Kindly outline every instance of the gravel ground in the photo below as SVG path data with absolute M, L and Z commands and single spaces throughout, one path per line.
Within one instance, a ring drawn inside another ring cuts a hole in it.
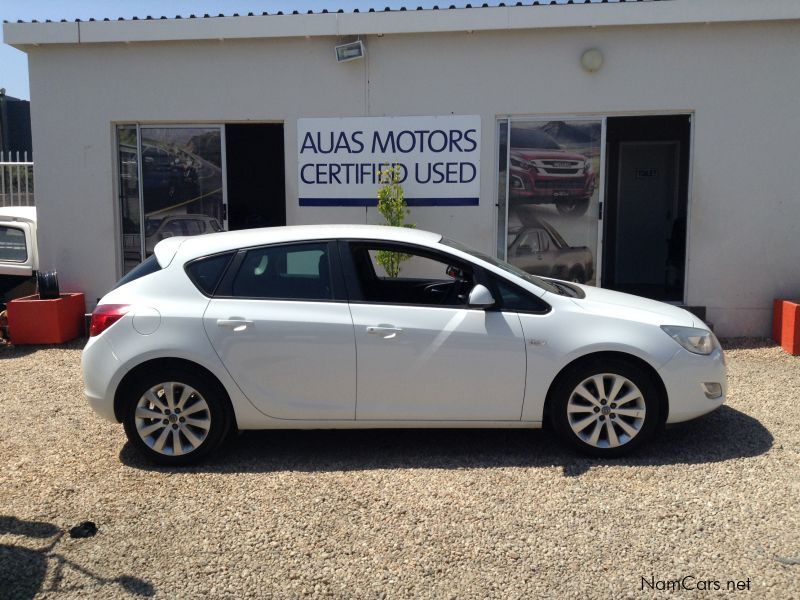
M 140 461 L 119 427 L 96 418 L 83 400 L 79 363 L 81 346 L 0 348 L 0 597 L 273 597 L 398 598 L 664 597 L 664 581 L 691 576 L 687 583 L 742 581 L 755 597 L 800 598 L 800 448 L 798 395 L 800 362 L 763 339 L 728 342 L 730 396 L 728 405 L 699 421 L 670 429 L 632 459 L 596 462 L 565 451 L 550 433 L 542 431 L 255 432 L 240 435 L 213 461 L 189 470 L 156 469 Z M 98 523 L 97 536 L 74 540 L 62 532 L 86 519 Z

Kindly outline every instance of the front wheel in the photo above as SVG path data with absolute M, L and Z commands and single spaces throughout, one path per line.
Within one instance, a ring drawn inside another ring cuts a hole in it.
M 643 370 L 625 361 L 615 360 L 605 360 L 580 365 L 560 380 L 553 392 L 550 416 L 553 427 L 564 440 L 583 453 L 598 457 L 611 457 L 625 455 L 648 440 L 655 432 L 659 421 L 660 397 L 657 387 Z
M 557 211 L 562 215 L 573 217 L 578 217 L 587 213 L 590 202 L 590 198 L 573 198 L 557 201 L 556 204 Z
M 225 393 L 219 384 L 203 374 L 183 369 L 159 369 L 140 378 L 127 392 L 124 404 L 123 422 L 126 434 L 131 443 L 150 461 L 166 465 L 181 465 L 195 462 L 219 446 L 229 431 L 231 421 L 227 409 Z

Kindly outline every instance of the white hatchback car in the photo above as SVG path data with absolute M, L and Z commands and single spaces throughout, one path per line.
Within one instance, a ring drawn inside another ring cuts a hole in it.
M 154 256 L 129 273 L 95 308 L 83 361 L 86 396 L 94 410 L 109 420 L 123 423 L 129 440 L 152 460 L 168 464 L 189 463 L 215 449 L 231 430 L 294 428 L 537 428 L 549 423 L 568 443 L 595 456 L 616 456 L 640 446 L 663 424 L 689 420 L 714 410 L 725 401 L 726 383 L 724 355 L 714 334 L 692 314 L 670 305 L 602 289 L 532 276 L 510 265 L 431 232 L 379 226 L 330 225 L 259 229 L 166 239 L 157 245 Z M 382 265 L 400 258 L 400 273 L 390 278 Z

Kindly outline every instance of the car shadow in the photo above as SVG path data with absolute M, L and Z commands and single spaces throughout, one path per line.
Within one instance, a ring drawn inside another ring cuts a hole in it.
M 0 544 L 0 597 L 24 600 L 32 599 L 42 592 L 52 592 L 56 594 L 73 590 L 62 585 L 62 573 L 64 568 L 69 568 L 79 572 L 93 581 L 102 585 L 117 585 L 130 594 L 141 597 L 152 597 L 155 593 L 155 589 L 149 582 L 140 578 L 126 575 L 110 578 L 103 577 L 74 561 L 66 558 L 55 551 L 64 534 L 63 530 L 51 523 L 21 520 L 12 516 L 0 515 L 0 534 L 6 534 L 39 540 L 47 540 L 46 545 L 36 548 L 6 543 Z M 42 589 L 47 575 L 49 561 L 56 563 L 48 589 Z
M 243 432 L 234 438 L 219 452 L 201 464 L 180 468 L 157 466 L 144 459 L 129 442 L 124 445 L 119 458 L 126 465 L 136 469 L 175 473 L 212 472 L 220 473 L 297 471 L 317 472 L 381 469 L 446 469 L 520 467 L 561 467 L 565 477 L 579 476 L 595 466 L 607 465 L 640 466 L 711 463 L 763 454 L 772 447 L 773 437 L 759 421 L 737 410 L 724 406 L 717 411 L 691 422 L 667 428 L 651 442 L 630 456 L 616 459 L 596 459 L 586 457 L 566 448 L 553 433 L 547 430 L 499 429 L 487 430 L 451 429 L 327 430 L 279 430 Z

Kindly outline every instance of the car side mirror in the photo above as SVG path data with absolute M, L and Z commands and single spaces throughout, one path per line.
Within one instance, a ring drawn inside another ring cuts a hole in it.
M 490 291 L 484 286 L 484 285 L 478 284 L 474 286 L 469 295 L 468 302 L 468 306 L 471 308 L 488 308 L 494 306 L 496 302 Z

